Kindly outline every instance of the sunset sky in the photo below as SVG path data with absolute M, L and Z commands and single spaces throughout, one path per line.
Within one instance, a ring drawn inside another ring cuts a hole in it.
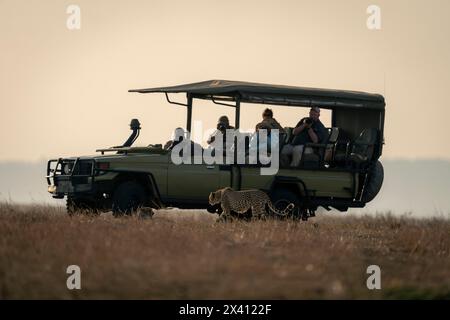
M 450 115 L 450 42 L 447 37 L 450 27 L 450 0 L 416 1 L 407 0 L 383 1 L 348 0 L 292 1 L 186 1 L 26 0 L 0 0 L 0 161 L 35 161 L 51 157 L 94 154 L 95 149 L 124 143 L 130 133 L 129 126 L 130 118 L 139 118 L 143 129 L 137 144 L 163 143 L 169 139 L 174 127 L 185 126 L 185 108 L 168 104 L 163 95 L 144 95 L 128 93 L 127 89 L 172 85 L 215 79 L 221 79 L 339 89 L 357 90 L 383 94 L 387 102 L 386 113 L 384 158 L 420 159 L 431 158 L 450 159 L 450 135 L 448 130 Z M 232 108 L 214 106 L 211 102 L 197 102 L 194 106 L 193 120 L 201 120 L 205 128 L 213 127 L 221 114 L 232 116 Z M 274 107 L 275 118 L 285 126 L 293 126 L 308 110 L 299 108 Z M 259 120 L 264 106 L 243 104 L 240 127 L 252 129 Z M 368 6 L 373 4 L 381 7 L 381 30 L 369 30 L 366 25 Z M 65 11 L 73 3 L 81 8 L 81 30 L 69 30 L 65 24 L 69 16 Z M 323 113 L 324 122 L 329 124 L 329 114 Z M 181 101 L 184 95 L 172 97 Z

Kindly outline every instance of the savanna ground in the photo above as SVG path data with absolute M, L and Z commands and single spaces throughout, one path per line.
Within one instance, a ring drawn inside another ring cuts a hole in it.
M 44 206 L 22 206 L 4 203 L 0 207 L 0 299 L 40 298 L 83 299 L 261 299 L 410 299 L 450 299 L 450 222 L 449 218 L 417 219 L 387 215 L 373 216 L 321 215 L 307 222 L 271 221 L 215 223 L 216 216 L 200 211 L 159 210 L 152 219 L 126 218 L 114 218 L 109 214 L 93 217 L 86 216 L 68 217 L 64 208 Z M 69 291 L 66 286 L 66 267 L 73 264 L 80 266 L 82 290 Z M 367 266 L 374 264 L 381 267 L 381 290 L 367 290 Z

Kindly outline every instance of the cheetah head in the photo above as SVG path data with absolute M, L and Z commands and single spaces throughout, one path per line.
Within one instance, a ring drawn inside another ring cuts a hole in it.
M 221 201 L 222 195 L 221 190 L 219 190 L 215 192 L 211 192 L 209 196 L 209 204 L 211 205 L 215 205 L 220 203 Z
M 234 190 L 229 187 L 225 187 L 227 188 L 220 189 L 214 192 L 211 192 L 209 196 L 209 204 L 211 205 L 215 205 L 220 204 L 222 200 L 223 194 Z

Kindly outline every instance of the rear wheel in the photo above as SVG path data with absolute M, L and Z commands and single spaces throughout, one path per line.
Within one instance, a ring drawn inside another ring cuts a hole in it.
M 114 216 L 129 215 L 137 211 L 138 208 L 145 206 L 147 199 L 147 194 L 143 186 L 136 182 L 132 181 L 128 181 L 120 184 L 116 189 L 113 195 L 112 204 L 112 210 Z
M 280 211 L 284 211 L 290 203 L 293 203 L 295 207 L 287 216 L 293 218 L 301 218 L 301 202 L 299 196 L 291 190 L 286 188 L 277 188 L 272 192 L 271 196 L 271 200 L 275 208 Z M 276 217 L 281 217 L 280 215 Z

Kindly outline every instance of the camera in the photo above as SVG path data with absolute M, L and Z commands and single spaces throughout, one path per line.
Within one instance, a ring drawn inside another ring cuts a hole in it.
M 308 117 L 306 118 L 304 118 L 304 123 L 308 124 L 306 125 L 311 125 L 313 122 L 312 118 Z
M 219 122 L 217 125 L 217 130 L 222 131 L 222 132 L 226 130 L 227 128 L 227 127 L 226 123 L 222 122 Z

